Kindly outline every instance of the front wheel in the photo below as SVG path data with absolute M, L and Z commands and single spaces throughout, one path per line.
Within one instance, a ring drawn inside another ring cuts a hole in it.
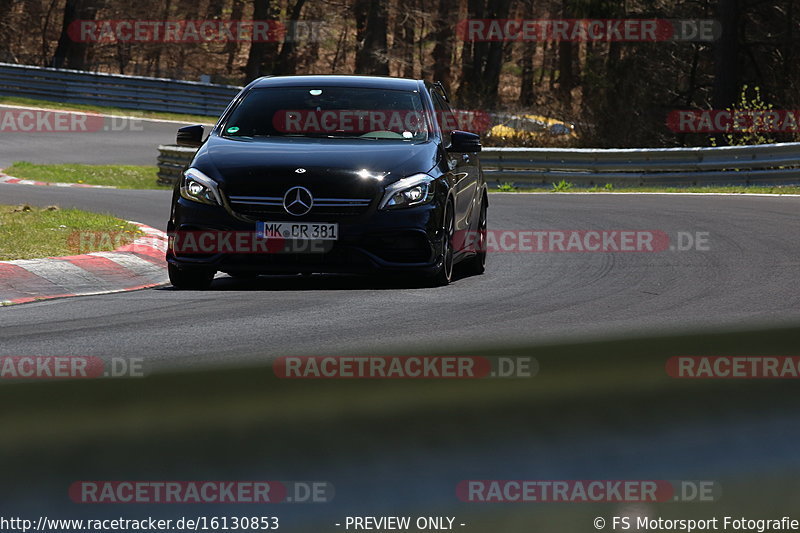
M 203 269 L 182 269 L 172 264 L 168 264 L 168 273 L 171 284 L 177 289 L 185 290 L 203 290 L 208 288 L 215 275 L 215 271 Z
M 430 286 L 444 286 L 449 284 L 452 279 L 454 256 L 453 246 L 454 230 L 454 215 L 453 210 L 448 203 L 445 211 L 444 222 L 444 229 L 442 249 L 442 265 L 438 272 L 429 279 Z
M 480 215 L 478 225 L 477 238 L 475 243 L 476 253 L 473 257 L 464 262 L 464 268 L 465 272 L 470 275 L 480 275 L 484 273 L 485 269 L 487 254 L 486 248 L 487 232 L 487 204 L 485 198 L 481 203 Z

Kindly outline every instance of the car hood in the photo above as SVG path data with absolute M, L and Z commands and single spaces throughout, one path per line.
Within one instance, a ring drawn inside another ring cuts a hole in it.
M 212 136 L 196 155 L 194 165 L 218 181 L 223 192 L 230 195 L 265 196 L 283 196 L 288 188 L 299 185 L 307 188 L 316 196 L 366 198 L 380 194 L 386 185 L 411 174 L 428 171 L 436 165 L 438 156 L 436 142 L 411 144 L 364 140 L 294 139 L 234 140 Z

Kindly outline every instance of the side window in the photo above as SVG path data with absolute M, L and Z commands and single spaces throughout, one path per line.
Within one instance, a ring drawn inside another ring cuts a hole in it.
M 431 93 L 432 98 L 436 115 L 436 119 L 443 134 L 443 138 L 445 146 L 449 146 L 452 131 L 456 128 L 454 124 L 454 116 L 448 105 L 437 91 L 433 90 Z

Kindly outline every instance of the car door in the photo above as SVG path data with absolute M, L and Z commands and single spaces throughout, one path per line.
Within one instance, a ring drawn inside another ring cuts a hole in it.
M 455 206 L 455 227 L 457 231 L 470 229 L 469 225 L 473 212 L 476 207 L 475 202 L 478 174 L 476 153 L 455 153 L 446 151 L 447 164 L 454 178 Z M 453 130 L 458 129 L 457 117 L 439 91 L 434 88 L 431 92 L 438 122 L 443 134 L 445 148 L 450 146 L 450 136 Z

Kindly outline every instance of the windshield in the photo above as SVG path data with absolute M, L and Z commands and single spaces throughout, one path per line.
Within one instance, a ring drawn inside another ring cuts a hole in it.
M 249 92 L 233 111 L 223 126 L 221 136 L 231 138 L 284 137 L 347 138 L 407 142 L 427 141 L 429 129 L 419 92 L 368 88 L 338 87 L 290 87 L 255 89 Z

